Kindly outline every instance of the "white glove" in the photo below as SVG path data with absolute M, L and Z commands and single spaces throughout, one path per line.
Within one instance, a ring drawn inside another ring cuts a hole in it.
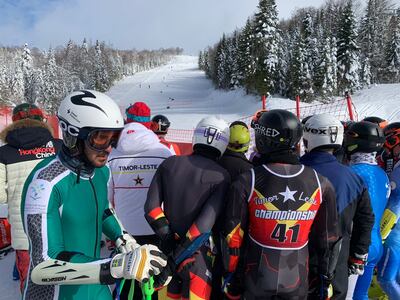
M 140 246 L 136 241 L 130 234 L 126 233 L 122 234 L 124 235 L 119 236 L 115 242 L 115 244 L 117 248 L 120 253 L 126 253 L 134 250 Z
M 112 258 L 110 268 L 111 275 L 115 278 L 135 279 L 140 282 L 146 282 L 152 275 L 158 275 L 167 264 L 167 258 L 155 245 L 142 245 L 132 251 L 116 255 Z

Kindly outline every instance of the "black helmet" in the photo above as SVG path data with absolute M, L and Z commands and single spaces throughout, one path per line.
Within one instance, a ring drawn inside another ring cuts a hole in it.
M 157 115 L 152 118 L 153 126 L 152 128 L 155 133 L 167 133 L 170 123 L 167 117 L 163 115 Z
M 276 109 L 263 113 L 254 128 L 255 132 L 256 147 L 259 153 L 264 154 L 286 150 L 294 149 L 299 142 L 302 136 L 302 127 L 299 121 L 295 115 L 288 111 L 279 109 Z
M 357 122 L 353 121 L 354 120 L 348 120 L 346 121 L 339 121 L 342 123 L 344 130 L 344 132 L 345 134 L 350 126 L 351 125 Z
M 363 121 L 367 121 L 379 125 L 379 127 L 383 129 L 384 128 L 388 125 L 388 122 L 386 120 L 379 117 L 373 116 L 369 116 L 371 117 L 367 117 L 363 119 Z
M 383 130 L 377 124 L 366 121 L 362 121 L 351 124 L 345 134 L 344 141 L 344 149 L 347 154 L 352 154 L 356 152 L 362 152 L 369 153 L 379 151 L 382 147 L 385 141 Z

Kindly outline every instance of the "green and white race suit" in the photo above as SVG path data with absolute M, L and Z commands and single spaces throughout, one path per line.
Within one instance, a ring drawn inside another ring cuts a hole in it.
M 108 167 L 96 168 L 90 178 L 80 177 L 78 181 L 76 174 L 62 164 L 58 156 L 44 160 L 38 164 L 27 179 L 23 189 L 21 211 L 24 222 L 24 228 L 29 240 L 31 258 L 29 272 L 29 277 L 24 290 L 23 299 L 36 300 L 65 299 L 83 300 L 90 299 L 112 299 L 109 287 L 100 283 L 106 283 L 99 274 L 99 284 L 91 284 L 63 285 L 60 278 L 60 284 L 54 285 L 38 285 L 32 282 L 31 277 L 32 270 L 40 263 L 46 260 L 55 259 L 62 262 L 107 265 L 108 261 L 100 258 L 100 244 L 102 233 L 114 241 L 123 233 L 123 229 L 110 206 L 107 196 L 107 185 L 110 175 Z

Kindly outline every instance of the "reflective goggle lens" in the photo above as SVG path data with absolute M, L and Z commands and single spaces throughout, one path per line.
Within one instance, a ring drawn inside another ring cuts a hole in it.
M 395 147 L 396 145 L 400 144 L 400 137 L 397 135 L 392 135 L 387 137 L 385 142 L 384 145 L 386 148 L 391 149 Z
M 121 131 L 119 130 L 97 130 L 91 132 L 88 137 L 88 142 L 89 146 L 95 150 L 104 150 L 108 148 L 109 146 L 116 147 L 116 146 L 118 142 Z

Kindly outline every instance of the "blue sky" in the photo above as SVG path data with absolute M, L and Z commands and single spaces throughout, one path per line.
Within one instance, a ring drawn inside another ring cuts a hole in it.
M 115 1 L 109 0 L 0 0 L 0 46 L 27 44 L 45 49 L 51 46 L 65 45 L 70 38 L 79 43 L 86 37 L 93 42 L 97 39 L 105 41 L 120 49 L 153 49 L 179 46 L 185 49 L 185 53 L 196 54 L 206 46 L 214 44 L 221 36 L 223 32 L 230 33 L 237 27 L 242 27 L 248 17 L 254 13 L 259 0 L 119 0 Z M 278 0 L 277 4 L 280 18 L 288 18 L 295 7 L 320 6 L 325 0 Z

